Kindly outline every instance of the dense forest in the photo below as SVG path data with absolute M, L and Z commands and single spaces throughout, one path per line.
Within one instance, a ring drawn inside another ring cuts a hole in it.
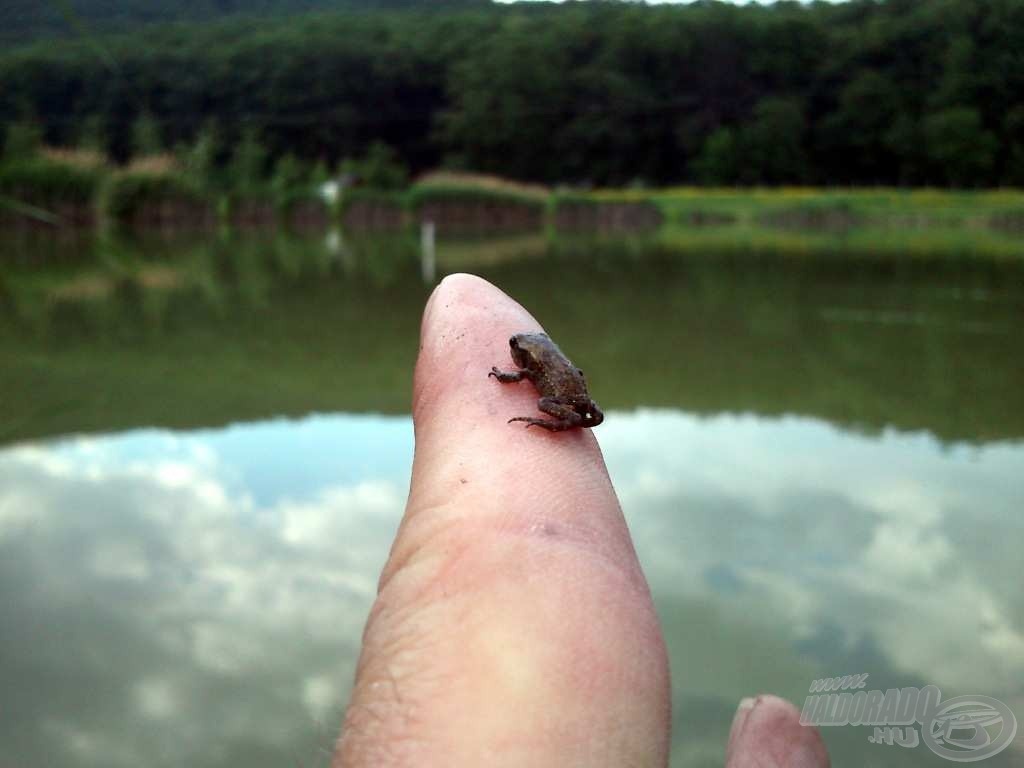
M 290 6 L 307 12 L 261 18 L 206 13 L 211 8 L 232 9 L 241 2 L 191 2 L 205 22 L 151 23 L 130 34 L 102 32 L 101 18 L 75 24 L 70 35 L 7 48 L 0 56 L 0 125 L 36 124 L 49 145 L 97 142 L 118 161 L 132 154 L 133 129 L 143 117 L 154 126 L 158 142 L 167 149 L 214 136 L 223 162 L 243 137 L 259 139 L 269 160 L 287 154 L 332 165 L 383 141 L 414 171 L 441 165 L 491 172 L 526 180 L 588 184 L 666 183 L 990 186 L 1024 184 L 1024 0 L 898 0 L 737 6 L 715 2 L 651 6 L 621 2 L 524 3 L 520 4 L 304 1 L 254 3 L 269 13 Z M 130 23 L 133 5 L 154 12 L 170 3 L 120 3 L 119 29 Z M 55 5 L 68 11 L 80 2 Z
M 431 6 L 456 7 L 487 7 L 491 0 L 5 0 L 0 7 L 0 43 L 7 45 L 18 44 L 36 40 L 75 36 L 87 32 L 108 32 L 135 30 L 145 25 L 176 22 L 206 22 L 231 18 L 279 18 L 311 12 L 332 10 L 367 11 Z

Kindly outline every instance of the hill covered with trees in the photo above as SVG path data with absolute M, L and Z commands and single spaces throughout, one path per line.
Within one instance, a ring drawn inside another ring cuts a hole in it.
M 428 5 L 448 7 L 486 7 L 490 0 L 6 0 L 0 8 L 0 44 L 15 45 L 46 39 L 73 37 L 86 31 L 106 33 L 133 30 L 152 24 L 209 22 L 235 18 L 282 18 L 317 11 L 370 11 L 422 7 Z
M 0 56 L 0 123 L 36 122 L 50 145 L 99 140 L 119 160 L 131 154 L 132 128 L 142 115 L 154 122 L 159 143 L 171 147 L 216 134 L 223 158 L 242 136 L 259 138 L 270 160 L 289 152 L 310 163 L 361 155 L 374 141 L 386 142 L 413 171 L 441 164 L 530 180 L 603 184 L 645 183 L 922 185 L 987 186 L 1024 184 L 1024 0 L 857 0 L 853 2 L 735 6 L 717 2 L 652 6 L 615 2 L 429 5 L 404 2 L 405 7 L 311 12 L 269 19 L 235 18 L 208 23 L 153 24 L 129 34 L 79 35 L 62 41 L 15 47 Z M 328 0 L 286 4 L 322 8 Z M 208 0 L 199 8 L 232 6 Z

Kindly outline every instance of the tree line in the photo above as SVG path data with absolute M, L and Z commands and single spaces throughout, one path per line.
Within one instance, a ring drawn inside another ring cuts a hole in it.
M 316 11 L 358 10 L 369 11 L 384 9 L 411 8 L 428 3 L 448 7 L 487 7 L 490 0 L 115 0 L 5 0 L 0 7 L 0 45 L 15 45 L 43 39 L 69 38 L 82 34 L 83 30 L 105 33 L 136 30 L 149 25 L 176 22 L 203 23 L 231 18 L 283 18 Z
M 480 6 L 476 3 L 307 13 L 274 19 L 231 19 L 202 24 L 159 24 L 128 34 L 89 35 L 16 47 L 0 55 L 0 124 L 35 123 L 49 145 L 97 144 L 119 162 L 130 157 L 139 119 L 151 120 L 156 143 L 169 149 L 206 140 L 213 164 L 230 162 L 240 141 L 258 141 L 267 168 L 281 156 L 332 166 L 382 141 L 413 171 L 439 166 L 485 171 L 525 180 L 606 185 L 691 183 L 991 186 L 1024 184 L 1024 0 L 856 0 L 838 5 L 823 2 L 736 6 L 717 2 L 655 6 L 609 1 Z

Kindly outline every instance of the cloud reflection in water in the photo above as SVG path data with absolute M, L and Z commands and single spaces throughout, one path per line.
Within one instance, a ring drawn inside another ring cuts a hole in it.
M 412 454 L 412 430 L 408 418 L 338 415 L 186 433 L 148 431 L 17 446 L 0 451 L 0 679 L 4 679 L 0 757 L 18 762 L 53 765 L 326 765 L 354 668 L 361 630 L 404 503 Z M 706 419 L 672 410 L 612 414 L 598 433 L 665 625 L 673 661 L 677 719 L 676 765 L 691 764 L 721 748 L 735 700 L 761 689 L 800 699 L 815 676 L 867 671 L 878 688 L 934 682 L 945 690 L 999 696 L 1021 709 L 1006 681 L 1024 679 L 1024 598 L 1018 590 L 1024 445 L 943 446 L 924 434 L 856 435 L 814 420 L 722 416 Z M 715 721 L 707 745 L 684 745 L 701 715 Z

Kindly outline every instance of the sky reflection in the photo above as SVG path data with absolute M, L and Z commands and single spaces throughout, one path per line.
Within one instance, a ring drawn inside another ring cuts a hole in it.
M 0 701 L 0 757 L 32 765 L 326 765 L 354 668 L 362 626 L 404 504 L 412 455 L 412 428 L 407 417 L 332 415 L 181 433 L 151 430 L 20 445 L 0 451 L 0 679 L 6 681 Z M 719 755 L 738 698 L 767 689 L 800 701 L 814 677 L 867 671 L 875 688 L 934 683 L 948 696 L 972 692 L 999 697 L 1024 717 L 1024 598 L 1019 589 L 1024 444 L 943 445 L 924 433 L 853 434 L 811 419 L 722 416 L 703 418 L 669 409 L 610 414 L 598 434 L 665 626 L 673 663 L 676 721 L 674 765 L 695 765 Z

